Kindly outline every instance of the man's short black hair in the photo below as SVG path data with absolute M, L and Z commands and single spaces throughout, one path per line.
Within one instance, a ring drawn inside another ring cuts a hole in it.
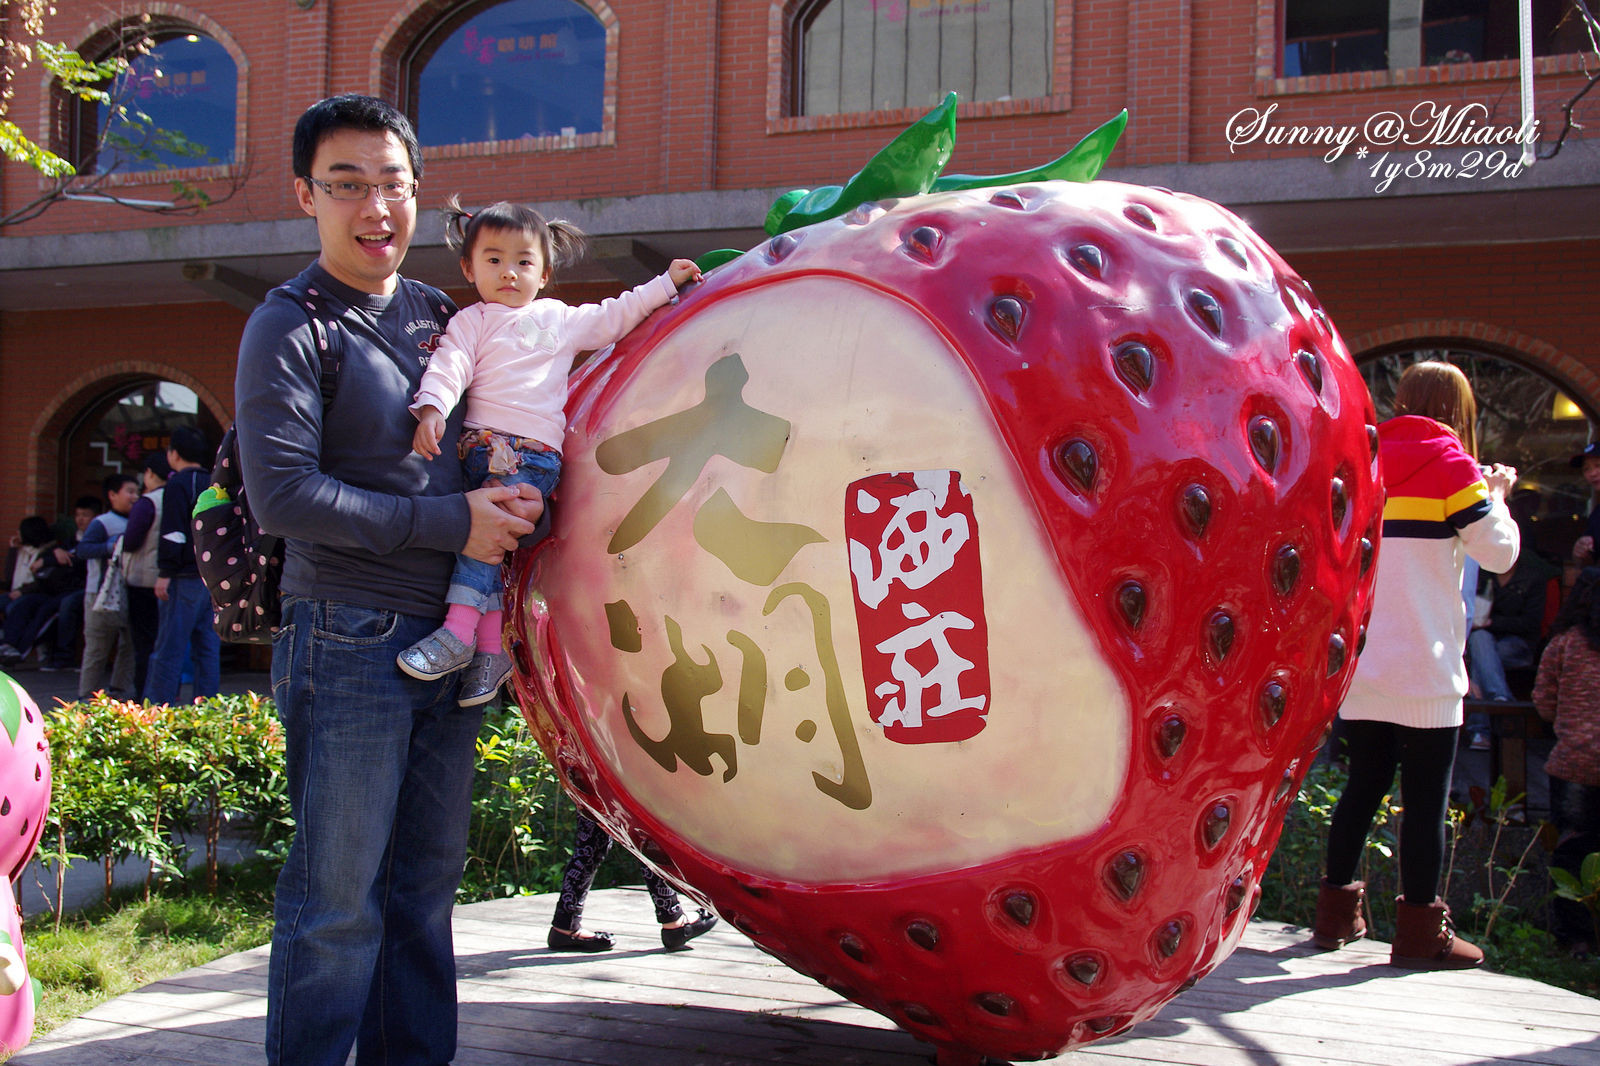
M 406 148 L 413 178 L 420 181 L 423 169 L 421 154 L 416 135 L 409 119 L 393 105 L 379 98 L 356 94 L 345 94 L 320 100 L 305 111 L 295 125 L 292 146 L 292 166 L 295 177 L 309 178 L 311 165 L 321 140 L 331 133 L 345 129 L 394 134 Z
M 206 437 L 199 429 L 192 426 L 179 426 L 174 428 L 171 434 L 169 448 L 186 462 L 209 465 L 214 456 Z
M 23 518 L 19 524 L 19 539 L 25 545 L 38 548 L 48 543 L 55 537 L 49 523 L 41 515 L 31 515 Z
M 170 465 L 162 452 L 150 452 L 145 456 L 140 471 L 147 471 L 155 474 L 160 480 L 165 481 L 170 477 L 171 472 Z
M 94 496 L 81 496 L 74 502 L 73 510 L 88 510 L 95 514 L 99 514 L 102 509 L 102 501 Z
M 119 491 L 128 483 L 138 484 L 138 478 L 129 473 L 113 473 L 103 478 L 103 492 L 107 498 Z

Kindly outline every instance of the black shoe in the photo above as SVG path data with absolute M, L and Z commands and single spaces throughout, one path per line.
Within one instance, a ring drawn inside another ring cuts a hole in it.
M 555 950 L 595 953 L 609 950 L 615 945 L 611 933 L 596 931 L 580 937 L 552 928 L 547 937 L 548 948 Z
M 664 947 L 669 951 L 677 951 L 686 949 L 689 941 L 709 931 L 717 924 L 718 920 L 716 916 L 703 908 L 698 910 L 698 917 L 682 926 L 661 928 L 661 936 Z

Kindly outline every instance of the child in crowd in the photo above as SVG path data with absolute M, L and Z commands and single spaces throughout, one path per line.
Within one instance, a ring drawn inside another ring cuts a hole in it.
M 1579 877 L 1584 856 L 1600 850 L 1600 567 L 1583 569 L 1553 624 L 1554 633 L 1542 656 L 1532 697 L 1540 716 L 1553 722 L 1557 740 L 1546 761 L 1551 811 L 1559 836 L 1551 863 Z M 1554 931 L 1560 944 L 1576 957 L 1586 957 L 1596 948 L 1596 928 L 1582 904 L 1558 898 L 1552 904 Z
M 413 450 L 430 460 L 439 455 L 447 414 L 465 396 L 465 426 L 456 448 L 472 489 L 492 478 L 503 484 L 533 483 L 547 497 L 559 478 L 569 372 L 579 354 L 615 342 L 676 295 L 679 286 L 701 277 L 692 260 L 674 259 L 666 273 L 622 295 L 594 304 L 571 306 L 552 298 L 535 299 L 549 281 L 552 268 L 577 260 L 584 249 L 583 233 L 568 223 L 551 221 L 526 206 L 500 202 L 470 214 L 452 197 L 446 209 L 446 242 L 459 253 L 462 272 L 483 300 L 456 314 L 430 360 L 411 410 L 418 420 Z M 458 554 L 446 599 L 449 605 L 443 626 L 398 655 L 398 666 L 410 676 L 429 681 L 468 668 L 457 701 L 462 706 L 478 706 L 491 700 L 512 669 L 501 642 L 501 568 Z

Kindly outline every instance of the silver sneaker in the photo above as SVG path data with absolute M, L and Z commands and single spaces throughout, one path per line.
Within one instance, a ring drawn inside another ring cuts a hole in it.
M 499 653 L 485 653 L 474 655 L 463 677 L 458 695 L 458 705 L 464 707 L 474 707 L 490 702 L 495 696 L 501 686 L 510 676 L 512 667 L 509 655 L 503 651 Z
M 473 661 L 475 645 L 465 644 L 447 629 L 441 627 L 403 651 L 396 658 L 401 670 L 412 677 L 427 681 L 436 680 L 469 665 Z

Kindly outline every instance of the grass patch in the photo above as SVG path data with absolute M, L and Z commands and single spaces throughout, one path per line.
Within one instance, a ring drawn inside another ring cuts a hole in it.
M 263 863 L 249 863 L 222 871 L 216 897 L 208 896 L 199 885 L 168 885 L 147 901 L 139 889 L 116 893 L 111 907 L 99 906 L 65 917 L 58 932 L 51 914 L 30 918 L 23 927 L 31 974 L 41 982 L 43 993 L 35 1024 L 35 1036 L 43 1035 L 100 1003 L 152 982 L 232 953 L 259 946 L 271 939 L 273 874 Z

